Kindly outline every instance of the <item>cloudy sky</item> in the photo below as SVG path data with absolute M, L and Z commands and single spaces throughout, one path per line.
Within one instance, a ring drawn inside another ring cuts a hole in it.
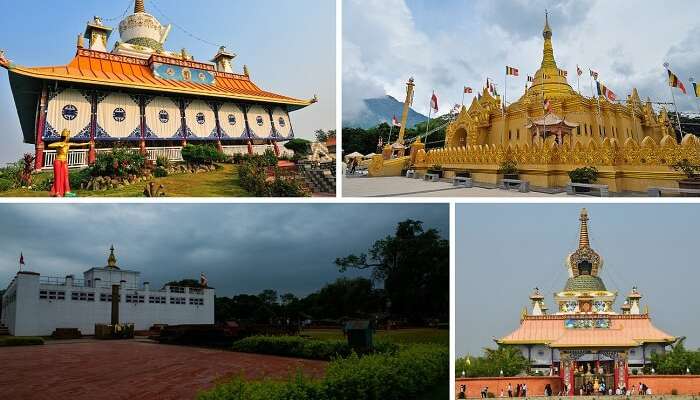
M 5 288 L 17 271 L 20 252 L 24 254 L 27 269 L 48 276 L 62 277 L 70 273 L 80 277 L 86 269 L 105 266 L 110 245 L 114 244 L 119 267 L 142 272 L 142 280 L 157 286 L 174 279 L 196 278 L 204 271 L 218 295 L 228 296 L 243 293 L 257 294 L 265 289 L 276 289 L 280 294 L 289 292 L 303 296 L 342 276 L 360 276 L 359 272 L 340 274 L 333 262 L 335 258 L 365 251 L 377 240 L 393 233 L 397 223 L 408 218 L 424 221 L 425 226 L 437 228 L 445 237 L 449 237 L 449 206 L 445 204 L 434 205 L 418 204 L 212 204 L 190 205 L 166 204 L 84 204 L 1 204 L 0 212 L 0 288 Z
M 194 39 L 177 27 L 173 27 L 165 47 L 173 51 L 185 48 L 199 61 L 210 60 L 216 53 L 220 44 L 239 55 L 234 61 L 234 70 L 242 71 L 243 64 L 247 64 L 253 80 L 263 89 L 307 100 L 317 93 L 321 102 L 291 114 L 297 136 L 310 139 L 316 129 L 334 129 L 336 116 L 335 2 L 326 0 L 257 0 L 253 2 L 241 0 L 226 1 L 200 0 L 193 2 L 182 0 L 146 0 L 146 8 L 164 24 L 175 23 L 198 37 L 218 45 L 206 44 Z M 4 7 L 0 15 L 0 48 L 5 50 L 8 58 L 20 65 L 33 66 L 66 65 L 74 55 L 77 34 L 83 32 L 87 21 L 97 14 L 104 18 L 106 24 L 115 28 L 109 43 L 110 50 L 119 36 L 117 25 L 127 6 L 133 10 L 133 0 L 102 1 L 98 0 L 43 2 L 40 8 L 35 2 L 14 1 L 11 7 Z M 34 151 L 32 146 L 22 144 L 22 136 L 6 70 L 0 69 L 0 165 L 19 159 L 23 152 Z
M 600 80 L 623 99 L 636 87 L 644 100 L 648 95 L 654 101 L 671 101 L 663 63 L 668 62 L 690 91 L 689 77 L 700 79 L 700 22 L 695 11 L 698 3 L 692 0 L 675 0 L 671 2 L 648 0 L 607 1 L 603 0 L 446 0 L 438 3 L 427 0 L 344 0 L 343 13 L 343 116 L 350 117 L 362 109 L 361 99 L 389 94 L 403 101 L 405 94 L 405 83 L 411 75 L 416 79 L 415 110 L 427 114 L 431 91 L 435 90 L 440 99 L 442 114 L 461 101 L 463 86 L 482 88 L 487 77 L 494 79 L 499 86 L 499 92 L 503 94 L 505 65 L 520 68 L 521 76 L 508 81 L 508 101 L 512 102 L 523 94 L 527 74 L 534 74 L 539 67 L 542 57 L 544 10 L 549 8 L 555 54 L 559 67 L 569 71 L 569 82 L 576 88 L 576 64 L 586 71 L 590 68 L 600 73 Z M 679 110 L 697 113 L 699 108 L 695 99 L 676 92 Z M 588 74 L 581 78 L 581 92 L 588 97 L 591 92 Z
M 534 287 L 539 287 L 550 310 L 554 308 L 553 293 L 562 289 L 568 276 L 564 260 L 578 245 L 579 215 L 581 207 L 588 208 L 591 245 L 604 259 L 602 278 L 609 290 L 618 291 L 617 311 L 632 287 L 636 285 L 643 296 L 642 305 L 648 305 L 655 326 L 674 336 L 687 336 L 686 347 L 700 348 L 700 299 L 695 295 L 700 277 L 697 258 L 697 227 L 700 222 L 700 209 L 697 205 L 665 204 L 488 204 L 457 205 L 456 212 L 456 318 L 456 355 L 481 354 L 482 347 L 495 347 L 492 336 L 503 337 L 518 327 L 522 308 L 530 305 L 529 297 Z

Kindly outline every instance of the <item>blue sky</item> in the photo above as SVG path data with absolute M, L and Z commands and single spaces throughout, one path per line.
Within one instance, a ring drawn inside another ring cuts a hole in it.
M 481 354 L 482 348 L 496 346 L 491 338 L 504 336 L 517 328 L 522 308 L 530 305 L 529 297 L 534 287 L 539 287 L 549 308 L 553 308 L 552 294 L 564 287 L 567 276 L 564 260 L 578 246 L 579 214 L 582 207 L 589 209 L 591 245 L 604 259 L 602 277 L 609 291 L 618 291 L 617 312 L 626 295 L 635 284 L 643 295 L 642 304 L 649 305 L 652 321 L 656 327 L 674 336 L 687 336 L 686 345 L 691 348 L 700 348 L 700 299 L 696 296 L 700 273 L 697 256 L 698 242 L 697 227 L 700 222 L 700 206 L 692 204 L 460 204 L 456 209 L 456 327 L 456 355 Z
M 576 65 L 586 71 L 590 68 L 599 72 L 601 81 L 623 99 L 636 87 L 643 99 L 665 102 L 671 98 L 663 65 L 666 61 L 691 91 L 690 76 L 700 80 L 700 47 L 696 39 L 700 34 L 700 23 L 692 11 L 697 3 L 691 0 L 675 0 L 671 8 L 664 2 L 649 0 L 608 1 L 604 0 L 446 0 L 438 3 L 427 0 L 345 0 L 343 4 L 343 115 L 349 118 L 363 110 L 362 99 L 387 94 L 403 100 L 406 80 L 413 75 L 416 81 L 415 110 L 427 114 L 430 94 L 434 89 L 440 100 L 442 115 L 461 102 L 463 86 L 482 88 L 487 77 L 493 78 L 503 95 L 505 65 L 520 68 L 521 77 L 508 79 L 508 103 L 517 100 L 523 93 L 527 75 L 535 73 L 541 61 L 543 38 L 544 10 L 549 9 L 555 55 L 559 67 L 569 71 L 569 83 L 576 89 Z M 676 91 L 680 111 L 698 113 L 700 107 L 695 98 Z M 589 79 L 585 74 L 581 82 L 581 93 L 586 96 L 591 96 Z
M 241 72 L 243 64 L 248 64 L 253 81 L 266 90 L 304 99 L 319 95 L 321 102 L 293 113 L 291 117 L 298 137 L 311 139 L 315 129 L 335 129 L 335 71 L 335 2 L 326 0 L 257 0 L 253 2 L 238 0 L 227 1 L 201 0 L 194 2 L 179 0 L 146 0 L 146 9 L 164 24 L 174 22 L 195 35 L 213 43 L 225 45 L 239 56 L 234 61 L 234 69 Z M 109 44 L 110 50 L 118 37 L 118 22 L 125 9 L 133 10 L 133 0 L 117 0 L 113 1 L 81 0 L 81 1 L 43 2 L 39 8 L 36 2 L 13 2 L 12 7 L 4 7 L 0 17 L 0 49 L 4 49 L 8 58 L 18 64 L 31 66 L 65 65 L 74 57 L 77 34 L 84 31 L 86 22 L 96 14 L 106 19 L 117 18 L 104 23 L 115 28 Z M 20 158 L 22 152 L 33 151 L 33 146 L 23 145 L 18 120 L 6 72 L 4 68 L 0 73 L 0 165 Z M 184 47 L 200 61 L 210 60 L 219 47 L 197 41 L 174 26 L 166 44 L 167 49 L 178 50 Z

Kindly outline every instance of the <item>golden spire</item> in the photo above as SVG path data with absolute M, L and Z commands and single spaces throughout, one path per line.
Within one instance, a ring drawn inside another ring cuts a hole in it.
M 587 222 L 589 220 L 586 208 L 583 208 L 580 215 L 580 229 L 579 248 L 590 247 L 589 236 Z
M 543 36 L 545 40 L 544 45 L 543 55 L 543 59 L 541 65 L 542 68 L 552 68 L 556 69 L 557 67 L 554 57 L 552 42 L 551 40 L 552 36 L 552 31 L 549 25 L 548 18 L 548 11 L 545 11 L 546 15 L 545 20 L 545 26 L 543 32 Z
M 117 266 L 117 262 L 116 257 L 114 253 L 114 247 L 113 244 L 110 248 L 110 254 L 108 258 L 108 263 L 107 267 L 112 268 L 116 268 Z
M 135 3 L 134 13 L 143 13 L 147 12 L 145 10 L 144 0 L 136 0 Z

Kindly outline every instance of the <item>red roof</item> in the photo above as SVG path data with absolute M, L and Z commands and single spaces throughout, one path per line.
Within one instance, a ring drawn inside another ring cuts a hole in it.
M 13 65 L 7 62 L 0 64 L 17 74 L 42 79 L 93 84 L 115 87 L 125 87 L 145 90 L 244 100 L 258 101 L 290 105 L 299 108 L 312 104 L 316 100 L 301 100 L 262 90 L 250 80 L 249 76 L 215 71 L 211 65 L 156 55 L 151 56 L 149 60 L 84 49 L 78 49 L 76 56 L 68 65 L 48 67 L 26 67 Z M 163 62 L 209 70 L 216 78 L 215 84 L 205 84 L 179 80 L 158 78 L 152 73 L 151 66 L 152 62 Z
M 566 315 L 526 316 L 522 321 L 520 327 L 508 335 L 500 339 L 497 343 L 506 344 L 545 344 L 551 347 L 559 348 L 582 347 L 636 347 L 646 342 L 667 343 L 674 342 L 676 338 L 654 327 L 648 315 L 595 315 L 582 317 Z M 610 319 L 610 328 L 566 328 L 565 321 L 569 319 Z

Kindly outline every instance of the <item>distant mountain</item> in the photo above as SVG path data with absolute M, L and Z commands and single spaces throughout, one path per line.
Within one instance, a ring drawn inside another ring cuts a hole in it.
M 394 114 L 400 122 L 403 110 L 403 103 L 389 95 L 383 97 L 367 99 L 363 100 L 366 106 L 364 111 L 359 115 L 350 120 L 343 120 L 343 127 L 358 128 L 366 129 L 371 128 L 383 122 L 390 123 Z M 411 128 L 421 122 L 425 121 L 429 118 L 409 108 L 409 110 L 407 121 L 407 128 Z

